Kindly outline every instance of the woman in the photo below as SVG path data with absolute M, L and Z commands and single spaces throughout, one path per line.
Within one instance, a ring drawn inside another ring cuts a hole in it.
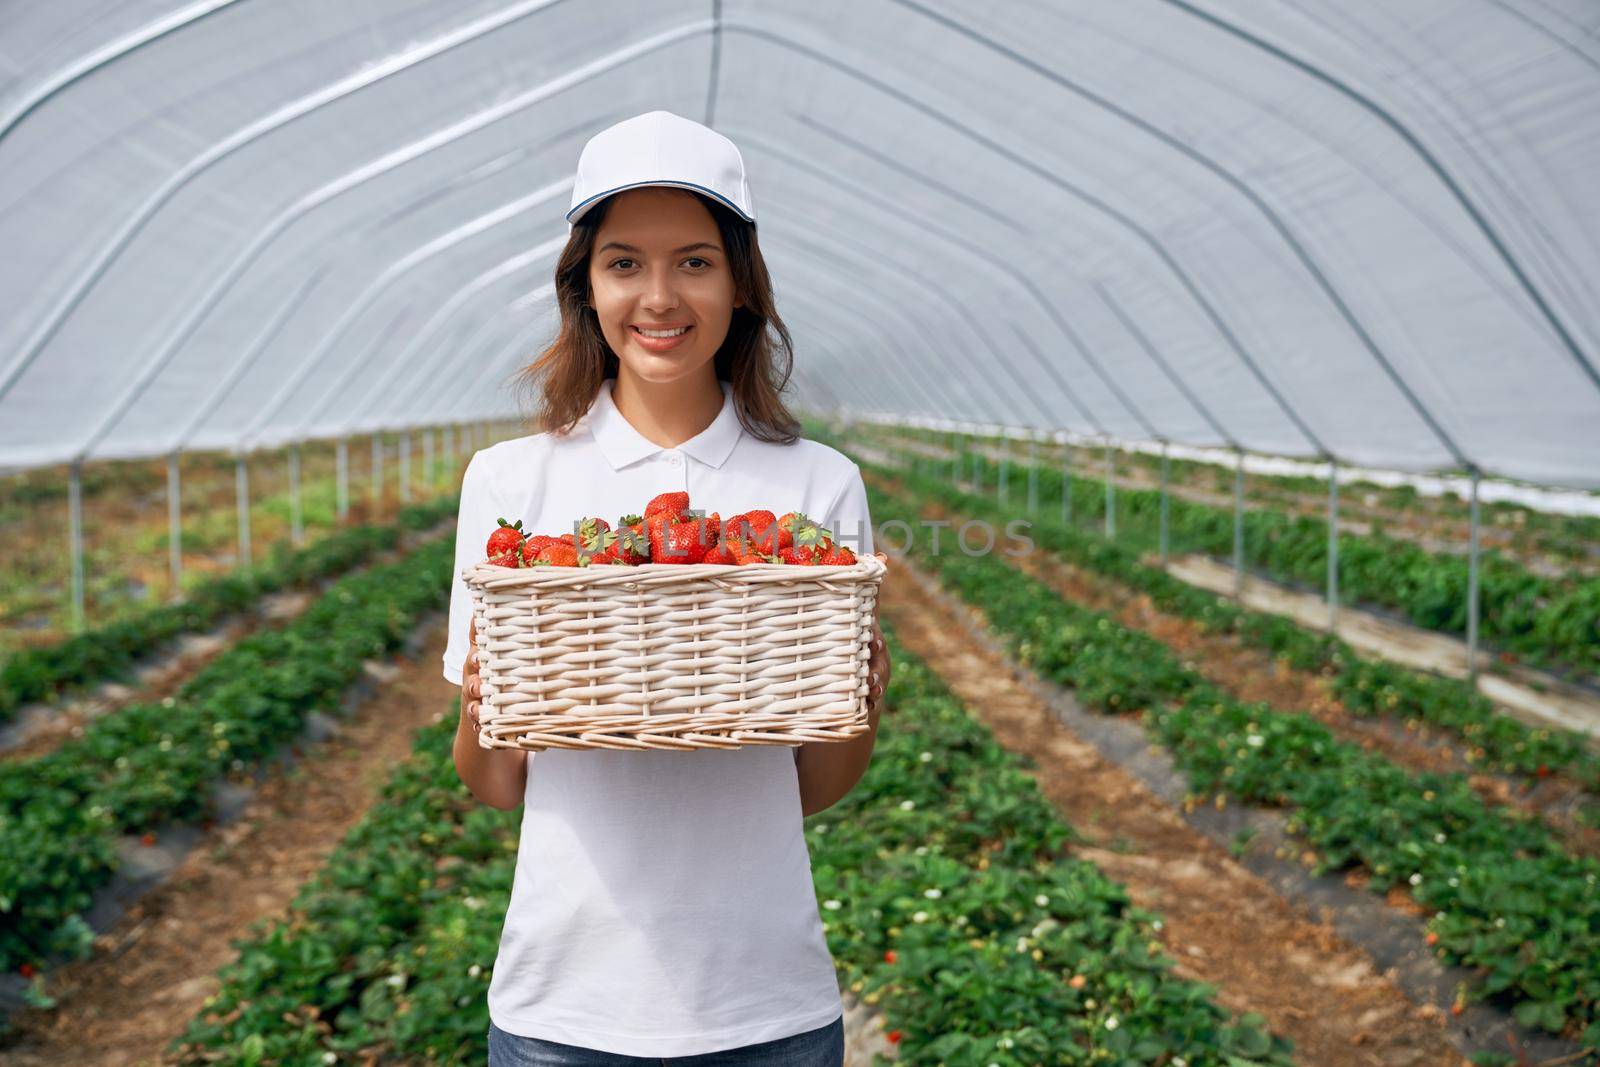
M 843 1063 L 842 1003 L 817 908 L 801 818 L 834 804 L 854 786 L 870 759 L 890 663 L 874 622 L 868 698 L 871 731 L 852 741 L 700 751 L 485 750 L 476 741 L 479 683 L 470 598 L 458 572 L 479 559 L 499 515 L 537 531 L 564 529 L 584 516 L 621 517 L 663 491 L 688 491 L 692 508 L 727 516 L 755 508 L 805 512 L 862 555 L 873 551 L 864 483 L 855 464 L 831 447 L 802 438 L 778 394 L 788 378 L 789 345 L 758 246 L 748 181 L 734 144 L 698 123 L 658 110 L 602 131 L 583 149 L 569 217 L 572 231 L 555 273 L 561 332 L 523 375 L 541 391 L 540 432 L 475 452 L 463 476 L 446 677 L 463 687 L 454 761 L 463 782 L 485 804 L 524 811 L 514 884 L 489 991 L 489 1064 L 762 1064 L 833 1067 Z

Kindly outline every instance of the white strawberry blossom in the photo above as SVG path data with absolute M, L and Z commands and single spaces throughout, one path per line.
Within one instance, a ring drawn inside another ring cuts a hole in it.
M 901 810 L 910 811 L 916 807 L 914 800 L 903 800 L 899 806 Z
M 942 891 L 938 888 L 935 887 L 924 890 L 924 896 L 929 899 L 939 899 L 942 895 Z
M 842 903 L 835 899 L 831 899 L 824 901 L 823 906 L 825 909 L 832 910 L 838 910 L 842 907 Z

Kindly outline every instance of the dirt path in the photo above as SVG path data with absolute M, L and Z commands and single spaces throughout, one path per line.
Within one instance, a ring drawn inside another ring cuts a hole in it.
M 1467 1063 L 1442 1032 L 1440 1009 L 1414 1004 L 1363 952 L 1342 939 L 1329 925 L 1306 917 L 1122 769 L 1064 727 L 1038 698 L 1017 683 L 999 658 L 963 639 L 961 622 L 908 573 L 884 583 L 880 608 L 906 646 L 925 659 L 1006 748 L 1036 758 L 1035 779 L 1058 810 L 1094 844 L 1075 851 L 1127 887 L 1135 902 L 1163 914 L 1163 942 L 1182 976 L 1217 985 L 1216 1001 L 1229 1010 L 1263 1012 L 1273 1030 L 1294 1040 L 1296 1062 L 1311 1067 L 1445 1067 Z M 911 568 L 903 558 L 894 559 L 890 570 Z
M 340 735 L 307 749 L 290 768 L 268 777 L 239 819 L 210 833 L 162 885 L 139 900 L 113 929 L 97 939 L 94 958 L 52 971 L 46 988 L 60 1006 L 52 1012 L 24 1011 L 13 1019 L 18 1033 L 8 1040 L 1 1059 L 17 1067 L 154 1064 L 218 986 L 217 970 L 237 957 L 230 940 L 246 936 L 255 920 L 277 917 L 371 803 L 391 769 L 410 754 L 412 731 L 432 720 L 459 691 L 441 677 L 438 664 L 445 644 L 445 619 L 437 616 L 416 658 L 398 660 L 390 677 L 342 723 Z
M 1558 773 L 1533 784 L 1479 771 L 1464 758 L 1462 741 L 1447 732 L 1392 717 L 1367 717 L 1351 713 L 1334 694 L 1328 679 L 1281 664 L 1274 657 L 1231 636 L 1205 633 L 1197 623 L 1162 612 L 1149 597 L 1103 576 L 1073 566 L 1052 553 L 1042 550 L 1011 559 L 1012 564 L 1073 602 L 1110 615 L 1124 626 L 1149 634 L 1175 650 L 1201 676 L 1243 701 L 1264 701 L 1281 712 L 1310 715 L 1342 738 L 1414 771 L 1466 774 L 1473 789 L 1488 803 L 1508 806 L 1542 819 L 1575 852 L 1600 857 L 1600 831 L 1574 818 L 1587 795 L 1579 784 Z M 922 510 L 927 517 L 952 519 L 958 525 L 967 518 L 928 500 Z M 892 488 L 893 480 L 875 478 L 876 483 Z

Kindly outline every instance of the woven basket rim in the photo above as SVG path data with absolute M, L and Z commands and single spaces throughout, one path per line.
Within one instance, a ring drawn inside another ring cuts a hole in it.
M 886 564 L 874 556 L 865 556 L 853 564 L 831 565 L 807 565 L 780 563 L 725 564 L 601 564 L 575 567 L 547 566 L 508 568 L 481 560 L 463 568 L 461 574 L 468 583 L 486 589 L 499 589 L 550 584 L 560 585 L 587 584 L 580 579 L 590 577 L 607 584 L 626 582 L 630 574 L 646 579 L 656 576 L 672 576 L 682 578 L 752 579 L 765 583 L 780 579 L 793 581 L 871 579 L 881 577 L 887 570 Z

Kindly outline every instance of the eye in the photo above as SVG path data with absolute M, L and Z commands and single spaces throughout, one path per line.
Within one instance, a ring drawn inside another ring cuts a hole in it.
M 698 256 L 690 256 L 685 262 L 690 262 L 697 261 L 706 265 L 707 266 L 711 266 L 710 261 Z
M 631 257 L 620 257 L 620 258 L 612 261 L 609 265 L 611 268 L 615 268 L 619 264 L 626 262 L 632 262 Z

